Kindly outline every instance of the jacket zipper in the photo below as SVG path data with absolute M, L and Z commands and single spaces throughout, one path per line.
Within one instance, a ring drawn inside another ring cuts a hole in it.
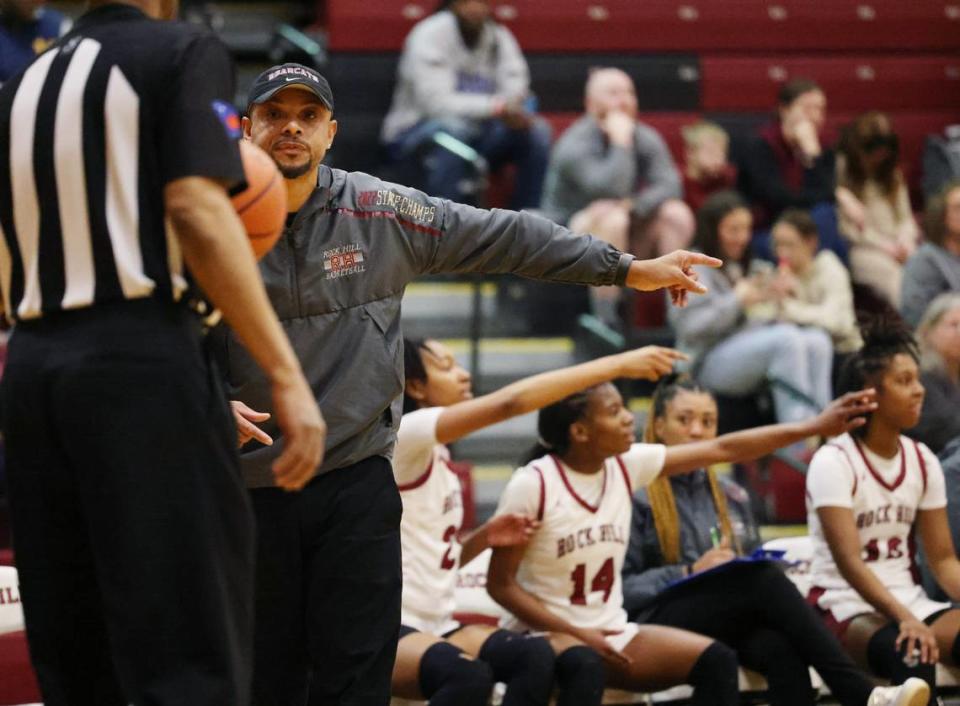
M 297 253 L 294 244 L 294 232 L 292 228 L 287 228 L 285 234 L 287 238 L 289 246 L 291 250 L 291 257 L 292 269 L 291 271 L 293 291 L 295 296 L 297 317 L 302 319 L 302 306 L 297 264 Z

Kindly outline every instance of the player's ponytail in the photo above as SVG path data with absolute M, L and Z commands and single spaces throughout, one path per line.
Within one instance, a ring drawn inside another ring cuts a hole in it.
M 520 465 L 525 465 L 548 454 L 554 454 L 563 457 L 569 449 L 570 444 L 569 431 L 571 425 L 583 418 L 588 406 L 589 394 L 595 388 L 590 388 L 569 396 L 560 401 L 541 409 L 538 415 L 538 437 L 537 442 L 523 457 Z
M 864 343 L 862 348 L 845 360 L 838 375 L 837 388 L 838 396 L 869 387 L 875 387 L 894 356 L 901 354 L 910 355 L 919 365 L 919 353 L 916 341 L 911 331 L 904 321 L 898 317 L 890 315 L 882 315 L 873 318 L 860 327 Z M 871 415 L 865 414 L 868 423 L 850 432 L 857 436 L 864 436 L 869 428 Z
M 422 351 L 426 349 L 426 339 L 413 339 L 404 337 L 403 341 L 404 349 L 404 372 L 406 381 L 414 380 L 423 382 L 427 382 L 427 375 L 422 356 Z M 403 415 L 419 409 L 419 403 L 408 395 L 405 386 L 403 400 Z
M 671 483 L 667 477 L 660 475 L 648 486 L 646 490 L 663 559 L 666 564 L 678 564 L 681 560 L 680 523 Z M 682 391 L 711 394 L 688 375 L 672 374 L 661 379 L 654 392 L 651 407 L 644 430 L 643 441 L 647 443 L 663 443 L 655 431 L 655 420 L 665 416 L 668 403 Z M 726 498 L 715 472 L 711 469 L 706 470 L 722 534 L 730 539 L 739 552 L 737 539 L 733 532 Z

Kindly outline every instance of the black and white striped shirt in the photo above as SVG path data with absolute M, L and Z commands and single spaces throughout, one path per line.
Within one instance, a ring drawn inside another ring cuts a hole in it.
M 236 183 L 244 179 L 236 141 L 240 134 L 239 118 L 230 103 L 234 92 L 233 64 L 224 46 L 207 32 L 183 24 L 150 20 L 136 8 L 120 4 L 102 6 L 84 15 L 66 36 L 0 89 L 0 272 L 3 309 L 11 320 L 29 320 L 60 310 L 87 307 L 104 302 L 147 297 L 179 298 L 185 286 L 180 248 L 165 224 L 163 186 L 183 176 L 204 176 Z

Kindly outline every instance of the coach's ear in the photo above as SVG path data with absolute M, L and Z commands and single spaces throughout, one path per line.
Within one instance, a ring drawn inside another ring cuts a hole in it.
M 243 116 L 241 119 L 241 127 L 243 135 L 243 139 L 249 140 L 252 139 L 252 123 L 249 117 Z

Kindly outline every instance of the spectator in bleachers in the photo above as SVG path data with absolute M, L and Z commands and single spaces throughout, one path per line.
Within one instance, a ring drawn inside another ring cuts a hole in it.
M 899 164 L 899 141 L 888 117 L 883 113 L 872 111 L 860 116 L 844 129 L 838 146 L 836 199 L 839 228 L 848 241 L 850 266 L 854 282 L 871 287 L 895 308 L 899 307 L 903 264 L 917 248 L 918 228 L 912 212 L 906 183 Z
M 61 13 L 47 7 L 43 0 L 0 0 L 0 83 L 5 82 L 32 61 L 36 56 L 44 51 L 70 27 L 70 22 Z
M 917 337 L 921 352 L 921 380 L 926 390 L 923 408 L 919 424 L 906 434 L 926 444 L 935 453 L 939 453 L 952 438 L 960 437 L 960 293 L 945 293 L 936 297 L 927 309 L 917 329 Z
M 577 232 L 593 234 L 626 251 L 637 253 L 664 253 L 689 245 L 694 231 L 694 215 L 682 200 L 681 177 L 662 137 L 654 129 L 637 120 L 638 105 L 635 87 L 632 78 L 619 68 L 595 69 L 589 76 L 585 90 L 586 113 L 557 140 L 552 153 L 544 189 L 543 210 L 547 216 Z
M 781 214 L 775 223 L 772 232 L 775 253 L 779 262 L 778 271 L 770 285 L 779 304 L 779 319 L 802 326 L 822 328 L 831 336 L 836 354 L 846 354 L 857 350 L 862 343 L 854 310 L 853 295 L 849 273 L 835 253 L 829 250 L 818 250 L 818 234 L 816 224 L 807 212 L 797 209 L 788 209 Z
M 931 198 L 940 192 L 946 184 L 952 180 L 960 179 L 960 123 L 947 126 L 941 134 L 932 134 L 927 136 L 924 147 L 922 167 L 923 171 L 923 193 L 926 198 Z
M 807 668 L 813 665 L 840 704 L 864 706 L 902 702 L 884 700 L 893 695 L 889 689 L 876 690 L 805 602 L 804 598 L 780 568 L 769 562 L 723 566 L 735 558 L 749 553 L 761 542 L 746 490 L 706 467 L 688 475 L 660 476 L 634 493 L 629 546 L 622 570 L 624 605 L 631 620 L 685 629 L 717 639 L 736 650 L 741 665 L 762 672 L 769 684 L 768 699 L 773 706 L 813 706 L 816 700 Z M 671 376 L 663 379 L 655 391 L 643 441 L 675 448 L 684 444 L 708 442 L 717 438 L 718 407 L 710 393 L 690 378 Z M 684 578 L 698 575 L 696 581 L 673 586 Z M 924 692 L 921 684 L 911 688 Z
M 693 212 L 698 211 L 708 197 L 715 192 L 735 189 L 737 178 L 737 168 L 728 160 L 729 136 L 723 128 L 713 122 L 701 121 L 691 125 L 684 126 L 681 130 L 685 151 L 685 161 L 683 167 L 683 199 Z
M 778 95 L 777 117 L 762 128 L 754 140 L 747 147 L 740 166 L 740 188 L 749 198 L 753 207 L 758 231 L 754 241 L 755 255 L 771 258 L 768 228 L 785 208 L 807 208 L 817 222 L 822 246 L 834 250 L 844 260 L 846 256 L 846 247 L 838 233 L 834 209 L 835 161 L 834 151 L 824 144 L 823 132 L 826 120 L 827 99 L 819 85 L 809 79 L 795 79 L 784 84 Z
M 960 435 L 949 442 L 938 456 L 943 469 L 948 503 L 947 510 L 951 533 L 955 547 L 960 546 Z
M 960 292 L 960 181 L 953 181 L 948 183 L 938 195 L 928 200 L 924 220 L 924 241 L 914 254 L 909 258 L 904 267 L 900 311 L 905 320 L 912 326 L 916 326 L 930 302 L 940 294 L 949 291 Z
M 405 40 L 392 106 L 384 122 L 381 136 L 389 158 L 400 162 L 421 159 L 425 174 L 425 191 L 434 196 L 460 201 L 471 199 L 466 183 L 470 181 L 472 167 L 465 156 L 433 142 L 437 133 L 446 133 L 471 146 L 495 170 L 508 162 L 517 165 L 511 209 L 536 208 L 540 203 L 551 138 L 549 125 L 532 112 L 528 65 L 512 32 L 492 19 L 490 0 L 443 0 L 437 12 L 416 25 Z
M 788 322 L 773 322 L 776 313 L 770 302 L 776 295 L 771 286 L 773 275 L 770 265 L 753 258 L 750 248 L 752 214 L 745 201 L 736 192 L 721 192 L 710 197 L 698 214 L 696 249 L 723 258 L 724 266 L 716 271 L 696 270 L 709 292 L 684 308 L 669 310 L 669 320 L 676 333 L 678 347 L 693 356 L 695 370 L 700 382 L 713 391 L 730 397 L 744 397 L 761 393 L 771 382 L 776 419 L 782 423 L 810 418 L 830 400 L 833 345 L 829 335 L 823 329 L 798 326 Z

